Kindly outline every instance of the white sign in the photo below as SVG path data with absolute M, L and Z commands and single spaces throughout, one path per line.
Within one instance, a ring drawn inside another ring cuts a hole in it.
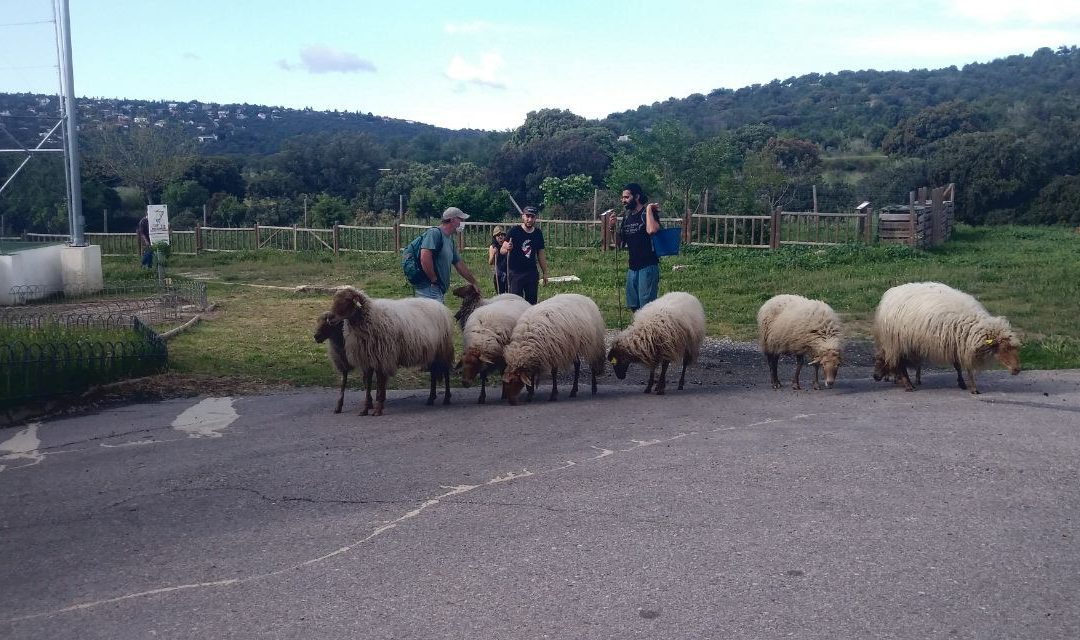
M 167 245 L 170 241 L 169 234 L 169 223 L 167 209 L 167 205 L 147 205 L 147 216 L 149 223 L 149 233 L 151 245 L 158 242 L 165 242 Z

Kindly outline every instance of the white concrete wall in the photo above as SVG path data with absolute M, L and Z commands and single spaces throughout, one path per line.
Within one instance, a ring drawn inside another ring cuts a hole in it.
M 12 287 L 30 285 L 37 285 L 44 295 L 62 291 L 68 295 L 83 294 L 102 290 L 101 246 L 73 247 L 62 245 L 53 245 L 0 256 L 0 304 L 9 305 L 24 301 L 11 294 Z

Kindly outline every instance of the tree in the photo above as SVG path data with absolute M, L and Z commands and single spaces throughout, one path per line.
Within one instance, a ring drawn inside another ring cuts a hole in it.
M 977 116 L 965 101 L 955 100 L 928 107 L 910 118 L 903 119 L 885 135 L 881 143 L 882 150 L 888 154 L 914 155 L 923 151 L 930 144 L 956 133 L 969 133 L 982 129 L 982 118 Z
M 990 211 L 1017 210 L 1039 192 L 1039 166 L 1025 142 L 1011 132 L 977 132 L 951 136 L 938 142 L 928 156 L 927 171 L 929 182 L 936 185 L 955 183 L 961 186 L 955 203 L 958 220 L 972 224 L 982 224 Z M 998 223 L 1003 221 L 1000 212 L 996 217 Z
M 1080 176 L 1057 176 L 1041 190 L 1029 209 L 1023 217 L 1022 221 L 1039 224 L 1059 224 L 1080 225 Z
M 309 209 L 312 227 L 319 228 L 328 228 L 336 224 L 344 224 L 353 220 L 353 215 L 346 200 L 340 196 L 336 196 L 325 193 L 321 193 L 316 196 L 314 203 Z
M 544 195 L 544 203 L 545 211 L 555 212 L 566 215 L 566 207 L 578 204 L 592 196 L 595 187 L 589 177 L 583 174 L 576 174 L 565 178 L 547 177 L 541 183 L 540 188 Z
M 189 167 L 196 154 L 194 140 L 177 127 L 136 126 L 126 131 L 116 126 L 103 126 L 87 133 L 85 146 L 87 163 L 93 174 L 105 179 L 116 178 L 123 184 L 137 188 L 141 191 L 148 204 L 160 203 L 164 186 L 178 178 Z

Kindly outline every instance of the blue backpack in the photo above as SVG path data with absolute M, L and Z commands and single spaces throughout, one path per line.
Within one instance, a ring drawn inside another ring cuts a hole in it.
M 403 272 L 409 283 L 415 286 L 423 286 L 429 283 L 427 276 L 424 272 L 420 260 L 420 248 L 427 231 L 418 236 L 402 249 L 402 266 Z M 435 252 L 441 252 L 442 248 L 442 234 L 440 231 L 438 246 Z M 430 227 L 433 229 L 437 227 Z

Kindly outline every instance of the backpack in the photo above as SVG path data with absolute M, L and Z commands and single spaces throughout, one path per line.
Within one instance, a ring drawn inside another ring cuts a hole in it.
M 402 266 L 403 272 L 409 283 L 415 286 L 423 286 L 429 283 L 427 276 L 424 272 L 420 260 L 420 248 L 427 231 L 418 236 L 402 249 Z M 440 232 L 437 252 L 442 251 L 442 235 Z

